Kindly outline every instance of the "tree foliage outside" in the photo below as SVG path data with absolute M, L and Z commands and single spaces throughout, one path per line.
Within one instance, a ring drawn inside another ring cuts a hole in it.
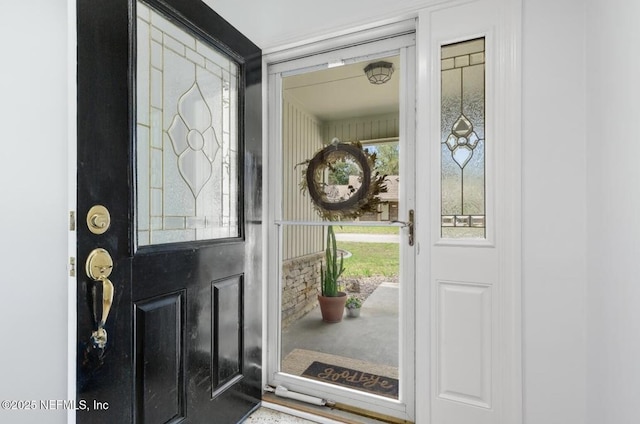
M 350 175 L 356 175 L 358 176 L 362 173 L 358 165 L 352 161 L 348 160 L 344 160 L 335 162 L 332 166 L 333 170 L 329 173 L 328 180 L 329 184 L 336 185 L 348 185 Z
M 387 175 L 399 175 L 399 143 L 389 143 L 387 144 L 382 144 L 375 146 L 377 152 L 376 165 L 376 169 L 380 174 Z
M 382 175 L 399 175 L 399 143 L 387 143 L 371 146 L 367 146 L 368 150 L 376 153 L 375 170 Z M 349 185 L 349 175 L 361 176 L 361 171 L 358 165 L 354 162 L 350 160 L 340 160 L 332 164 L 332 169 L 329 173 L 328 178 L 328 183 L 332 185 Z

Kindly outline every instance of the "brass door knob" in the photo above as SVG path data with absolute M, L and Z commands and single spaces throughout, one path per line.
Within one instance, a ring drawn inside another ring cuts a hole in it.
M 102 248 L 95 248 L 89 255 L 85 265 L 85 269 L 88 277 L 95 281 L 102 283 L 102 313 L 98 324 L 98 328 L 92 334 L 93 343 L 98 347 L 102 349 L 106 346 L 107 340 L 107 334 L 104 328 L 112 305 L 114 293 L 114 287 L 112 283 L 108 278 L 111 274 L 113 267 L 113 261 L 108 251 Z M 98 316 L 96 312 L 96 320 Z

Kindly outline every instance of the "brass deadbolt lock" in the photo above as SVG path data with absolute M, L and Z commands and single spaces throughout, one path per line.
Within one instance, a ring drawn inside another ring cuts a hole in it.
M 92 206 L 87 214 L 86 222 L 89 230 L 94 234 L 101 234 L 105 233 L 108 229 L 110 225 L 110 214 L 106 207 L 101 205 Z

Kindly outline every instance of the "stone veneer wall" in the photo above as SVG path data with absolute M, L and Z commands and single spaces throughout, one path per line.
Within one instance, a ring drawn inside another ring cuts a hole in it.
M 307 255 L 291 259 L 283 262 L 282 269 L 283 286 L 282 301 L 282 328 L 285 328 L 312 310 L 318 305 L 317 296 L 320 285 L 320 264 L 324 253 L 320 252 L 313 254 Z

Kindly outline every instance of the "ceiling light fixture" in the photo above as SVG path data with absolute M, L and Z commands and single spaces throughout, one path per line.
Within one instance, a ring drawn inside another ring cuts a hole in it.
M 381 61 L 379 62 L 371 63 L 364 68 L 364 71 L 370 83 L 378 85 L 383 84 L 389 81 L 394 70 L 392 63 Z

